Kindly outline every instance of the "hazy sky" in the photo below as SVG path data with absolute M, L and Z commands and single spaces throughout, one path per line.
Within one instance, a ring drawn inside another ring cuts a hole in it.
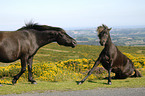
M 31 20 L 43 25 L 44 24 L 54 26 L 58 26 L 64 28 L 71 28 L 96 27 L 103 23 L 111 27 L 114 26 L 140 26 L 140 25 L 144 26 L 145 24 L 145 0 L 0 0 L 0 30 L 15 30 L 21 27 L 26 23 L 24 22 L 28 22 Z

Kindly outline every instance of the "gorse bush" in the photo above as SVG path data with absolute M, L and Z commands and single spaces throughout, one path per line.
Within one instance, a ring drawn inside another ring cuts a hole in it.
M 135 68 L 145 68 L 145 57 L 139 56 L 135 57 L 128 53 L 123 53 L 130 59 L 131 59 L 134 64 Z
M 66 66 L 62 66 L 62 63 L 48 63 L 50 64 L 46 63 L 42 63 L 44 64 L 39 65 L 41 64 L 35 64 L 33 68 L 34 68 L 33 70 L 33 74 L 36 79 L 47 81 L 60 81 L 73 80 L 78 79 L 83 76 L 81 75 L 83 74 L 75 73 L 77 72 L 67 70 L 67 67 Z
M 33 76 L 36 80 L 49 81 L 60 81 L 75 80 L 79 80 L 83 78 L 85 73 L 86 76 L 86 74 L 93 66 L 95 61 L 91 59 L 87 59 L 83 58 L 84 59 L 70 59 L 66 61 L 53 62 L 49 63 L 39 63 L 33 64 Z M 20 72 L 21 67 L 20 65 L 22 64 L 18 63 L 16 63 L 5 67 L 0 67 L 0 78 L 3 78 L 0 81 L 0 83 L 11 83 L 11 81 L 10 79 L 6 80 L 5 78 L 11 78 Z M 100 64 L 96 69 L 91 76 L 89 76 L 88 80 L 91 80 L 96 79 L 103 78 L 108 75 L 107 74 L 106 70 Z M 140 68 L 144 70 L 145 68 L 145 57 L 135 57 L 130 54 L 126 53 L 124 53 L 125 55 L 133 61 L 136 68 Z M 20 77 L 19 81 L 23 80 L 27 78 L 28 78 L 28 71 L 27 71 Z

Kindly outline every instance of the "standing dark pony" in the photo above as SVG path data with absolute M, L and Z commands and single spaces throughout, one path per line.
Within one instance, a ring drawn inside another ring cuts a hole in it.
M 26 69 L 26 65 L 28 65 L 28 81 L 32 83 L 32 84 L 36 84 L 36 82 L 32 77 L 32 63 L 34 55 L 35 55 L 39 48 L 40 48 L 43 46 L 52 42 L 57 42 L 59 45 L 70 46 L 73 48 L 76 46 L 76 41 L 68 35 L 67 34 L 64 30 L 58 27 L 53 27 L 45 25 L 39 25 L 35 23 L 36 24 L 31 23 L 27 24 L 25 24 L 27 25 L 21 28 L 16 31 L 8 32 L 1 31 L 0 34 L 0 62 L 9 63 L 9 62 L 13 62 L 19 59 L 21 60 L 21 69 L 20 73 L 16 75 L 12 81 L 12 82 L 14 85 L 19 78 L 25 71 Z
M 139 77 L 143 76 L 139 73 L 140 72 L 136 70 L 132 61 L 119 51 L 117 47 L 112 43 L 111 38 L 109 32 L 111 29 L 110 27 L 110 29 L 105 25 L 101 25 L 103 26 L 99 26 L 97 30 L 98 32 L 98 36 L 100 40 L 100 43 L 103 47 L 104 45 L 104 48 L 100 54 L 97 60 L 92 68 L 88 73 L 86 77 L 81 81 L 77 84 L 82 84 L 93 71 L 95 68 L 96 67 L 101 63 L 104 68 L 108 71 L 108 84 L 111 84 L 111 80 L 110 73 L 113 72 L 115 73 L 115 75 L 114 79 L 124 79 L 131 76 L 134 70 L 135 72 L 135 74 L 131 77 Z

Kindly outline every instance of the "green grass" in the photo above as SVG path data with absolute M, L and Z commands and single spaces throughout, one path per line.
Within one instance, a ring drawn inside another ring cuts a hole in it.
M 92 59 L 92 58 L 96 60 L 98 57 L 103 48 L 102 46 L 88 45 L 78 45 L 74 48 L 67 47 L 58 45 L 57 43 L 53 43 L 49 44 L 41 48 L 40 49 L 34 57 L 34 64 L 37 63 L 46 62 L 50 62 L 65 61 L 69 59 L 80 59 L 84 58 L 88 59 Z M 125 46 L 118 46 L 119 50 L 122 52 L 129 53 L 134 56 L 141 55 L 145 56 L 145 47 L 141 47 Z M 0 63 L 0 66 L 6 66 L 10 64 L 13 64 L 14 62 L 10 63 Z M 20 61 L 15 61 L 18 62 Z
M 81 85 L 76 85 L 78 84 L 74 81 L 55 82 L 38 81 L 36 82 L 39 84 L 34 85 L 27 82 L 20 82 L 15 85 L 3 84 L 4 85 L 0 87 L 0 95 L 9 94 L 14 94 L 27 93 L 31 92 L 30 93 L 40 92 L 41 93 L 47 91 L 62 91 L 79 90 L 86 90 L 90 89 L 105 88 L 130 88 L 145 87 L 145 77 L 141 77 L 143 78 L 131 78 L 120 80 L 112 80 L 112 85 L 107 85 L 107 80 L 99 80 L 87 81 L 85 82 Z
M 27 82 L 27 80 L 25 80 L 22 82 L 20 82 L 15 85 L 5 84 L 1 84 L 4 86 L 0 86 L 0 95 L 7 94 L 18 94 L 28 92 L 37 92 L 52 91 L 58 91 L 77 90 L 85 90 L 97 88 L 118 88 L 123 87 L 127 88 L 141 87 L 145 87 L 145 77 L 141 77 L 143 78 L 131 78 L 120 80 L 112 80 L 112 85 L 107 85 L 107 80 L 96 80 L 83 82 L 85 83 L 81 85 L 77 85 L 75 81 L 54 82 L 39 81 L 37 80 L 38 85 L 33 85 Z M 97 59 L 100 53 L 103 48 L 102 46 L 86 45 L 78 45 L 74 48 L 72 48 L 61 46 L 55 43 L 51 43 L 51 44 L 45 46 L 38 51 L 34 58 L 34 64 L 39 63 L 41 64 L 43 62 L 51 62 L 64 61 L 70 59 L 80 59 L 84 58 L 89 59 Z M 122 46 L 117 47 L 123 52 L 128 53 L 134 56 L 145 56 L 145 47 L 138 47 Z M 6 66 L 10 64 L 12 64 L 15 62 L 7 64 L 5 63 L 0 63 L 0 66 Z M 145 76 L 145 72 L 141 72 L 144 76 Z M 19 62 L 18 60 L 17 62 Z

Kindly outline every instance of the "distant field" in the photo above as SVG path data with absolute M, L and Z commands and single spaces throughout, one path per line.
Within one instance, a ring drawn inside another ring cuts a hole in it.
M 145 28 L 112 28 L 112 30 L 110 32 L 111 38 L 113 43 L 120 46 L 144 46 L 145 44 Z M 96 28 L 91 28 L 89 29 L 73 30 L 68 30 L 67 33 L 74 38 L 76 38 L 77 41 L 79 41 L 78 44 L 89 45 L 100 45 L 98 40 L 97 31 L 96 33 Z
M 80 59 L 84 58 L 89 59 L 94 59 L 96 60 L 103 48 L 102 46 L 88 45 L 78 45 L 74 48 L 67 47 L 58 45 L 57 43 L 53 43 L 49 44 L 41 48 L 34 57 L 34 63 L 48 62 L 52 62 L 63 61 L 70 59 Z M 121 50 L 121 52 L 129 53 L 130 54 L 136 57 L 139 56 L 145 56 L 145 47 L 141 47 L 127 46 L 118 46 L 119 50 Z M 9 64 L 5 63 L 0 63 L 0 66 L 6 66 L 10 64 L 13 64 L 14 63 L 9 63 Z M 18 60 L 17 62 L 19 62 Z

